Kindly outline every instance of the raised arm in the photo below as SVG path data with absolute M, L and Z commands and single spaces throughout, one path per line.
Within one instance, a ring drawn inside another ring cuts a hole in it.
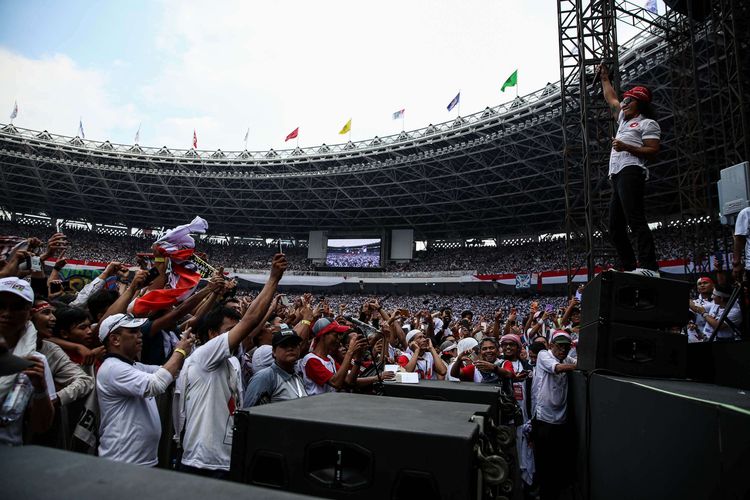
M 609 104 L 612 112 L 615 117 L 619 115 L 621 107 L 617 94 L 610 80 L 608 68 L 604 65 L 600 64 L 597 69 L 601 82 L 605 101 Z

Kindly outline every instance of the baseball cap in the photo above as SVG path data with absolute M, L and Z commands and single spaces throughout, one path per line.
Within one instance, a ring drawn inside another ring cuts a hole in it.
M 103 342 L 108 335 L 118 328 L 130 328 L 139 327 L 148 320 L 145 318 L 136 318 L 129 314 L 118 313 L 108 317 L 101 322 L 98 333 L 100 341 Z
M 566 332 L 561 330 L 557 330 L 553 335 L 551 340 L 553 343 L 562 344 L 566 343 L 569 344 L 571 343 L 571 336 Z
M 8 277 L 6 278 L 0 279 L 0 293 L 5 292 L 14 294 L 20 297 L 26 301 L 33 304 L 34 300 L 34 293 L 30 283 L 22 279 L 15 277 Z
M 636 86 L 629 90 L 624 93 L 624 97 L 630 97 L 633 99 L 644 102 L 651 102 L 652 96 L 650 90 L 644 86 Z
M 339 323 L 328 318 L 323 317 L 316 321 L 312 329 L 313 334 L 316 339 L 326 334 L 331 332 L 342 333 L 350 331 L 351 327 L 344 325 L 339 324 Z
M 302 339 L 297 333 L 286 324 L 283 323 L 278 326 L 280 326 L 280 330 L 273 333 L 272 340 L 272 347 L 276 347 L 284 343 L 301 343 Z

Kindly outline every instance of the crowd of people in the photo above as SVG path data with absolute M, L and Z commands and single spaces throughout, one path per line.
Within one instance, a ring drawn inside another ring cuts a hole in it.
M 374 297 L 368 294 L 288 297 L 278 292 L 279 281 L 290 266 L 288 255 L 276 253 L 267 267 L 268 280 L 258 293 L 239 292 L 235 281 L 218 271 L 201 283 L 191 280 L 189 255 L 196 251 L 189 229 L 174 229 L 146 247 L 136 238 L 125 239 L 114 252 L 152 251 L 153 257 L 134 271 L 122 262 L 135 260 L 132 254 L 110 262 L 103 273 L 78 292 L 55 287 L 68 258 L 103 256 L 88 235 L 55 233 L 45 242 L 32 235 L 0 237 L 0 349 L 13 358 L 0 375 L 0 445 L 34 443 L 53 446 L 145 466 L 173 467 L 188 473 L 225 479 L 230 466 L 232 419 L 236 409 L 339 391 L 375 394 L 380 383 L 392 383 L 397 372 L 417 373 L 418 378 L 496 384 L 518 403 L 518 411 L 513 417 L 521 473 L 530 495 L 553 487 L 561 480 L 555 456 L 561 443 L 558 428 L 566 419 L 567 373 L 574 370 L 581 317 L 581 289 L 572 297 L 547 297 L 440 295 Z M 738 304 L 729 311 L 730 324 L 718 324 L 730 293 L 727 277 L 701 276 L 696 285 L 696 295 L 686 308 L 693 315 L 681 332 L 692 342 L 704 341 L 715 335 L 718 340 L 732 340 L 742 320 Z M 50 270 L 39 264 L 48 260 L 56 262 Z
M 401 263 L 387 262 L 382 265 L 383 270 L 391 272 L 414 272 L 471 271 L 481 274 L 504 273 L 525 273 L 566 269 L 568 265 L 564 239 L 559 238 L 542 241 L 518 242 L 493 247 L 485 246 L 434 247 L 415 253 L 413 260 Z M 662 260 L 678 259 L 703 260 L 708 256 L 730 252 L 732 248 L 722 238 L 714 236 L 722 232 L 711 224 L 701 223 L 700 225 L 663 227 L 653 231 L 657 252 Z M 137 236 L 104 234 L 80 229 L 64 229 L 74 243 L 73 251 L 78 259 L 97 262 L 117 261 L 134 265 L 137 253 L 149 252 L 156 237 L 150 234 L 141 234 Z M 266 270 L 272 256 L 278 249 L 278 243 L 256 242 L 252 245 L 241 242 L 212 242 L 200 239 L 196 243 L 196 253 L 215 267 L 223 266 L 226 270 Z M 307 258 L 307 248 L 303 246 L 284 246 L 283 251 L 289 258 L 289 271 L 313 273 L 322 266 Z M 381 268 L 380 256 L 344 256 L 329 254 L 326 266 L 334 267 Z M 7 221 L 0 221 L 0 234 L 38 234 L 42 236 L 53 232 L 55 228 L 11 223 Z M 615 255 L 597 238 L 596 264 L 604 268 L 612 267 L 616 261 Z M 571 253 L 571 267 L 575 269 L 585 267 L 586 258 L 583 249 L 577 249 Z

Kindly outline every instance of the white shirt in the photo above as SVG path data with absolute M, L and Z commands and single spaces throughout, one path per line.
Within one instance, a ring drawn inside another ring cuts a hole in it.
M 185 415 L 185 432 L 183 440 L 184 453 L 182 459 L 184 465 L 198 468 L 214 470 L 229 470 L 231 454 L 233 416 L 235 409 L 240 407 L 242 402 L 241 372 L 239 361 L 229 350 L 228 332 L 217 336 L 195 350 L 186 361 L 181 372 L 179 385 L 184 387 L 182 395 Z
M 734 305 L 730 310 L 727 317 L 737 328 L 740 328 L 742 320 L 742 314 L 738 303 L 736 301 Z M 730 326 L 725 321 L 721 326 L 721 327 L 717 334 L 717 339 L 727 340 L 734 338 L 734 332 Z M 724 309 L 715 303 L 705 309 L 707 313 L 714 318 L 718 319 L 722 316 Z M 703 333 L 709 340 L 714 331 L 714 328 L 706 322 Z
M 750 206 L 740 211 L 737 217 L 735 225 L 735 230 L 734 234 L 747 237 L 750 237 Z M 750 242 L 746 242 L 745 247 L 745 266 L 750 266 Z
M 643 139 L 660 139 L 661 132 L 659 124 L 654 120 L 645 118 L 642 114 L 625 121 L 624 112 L 620 111 L 618 118 L 618 129 L 615 138 L 627 144 L 639 147 L 644 145 Z M 609 168 L 609 175 L 611 176 L 620 172 L 624 167 L 632 165 L 640 166 L 645 169 L 646 161 L 642 158 L 640 158 L 627 151 L 616 151 L 612 149 L 610 157 Z
M 534 373 L 534 383 L 536 390 L 536 400 L 535 417 L 539 420 L 549 423 L 556 424 L 565 423 L 567 410 L 568 373 L 555 373 L 555 367 L 561 363 L 548 349 L 539 352 Z M 570 363 L 575 362 L 567 357 L 562 363 Z
M 311 352 L 304 356 L 299 366 L 303 376 L 304 387 L 307 394 L 311 396 L 331 392 L 336 392 L 336 389 L 328 383 L 322 385 L 318 385 L 315 381 L 308 377 L 306 366 L 311 359 L 316 359 L 330 372 L 335 375 L 336 371 L 336 367 L 335 360 L 329 355 L 324 359 Z
M 152 466 L 158 463 L 157 452 L 161 431 L 161 425 L 155 398 L 146 396 L 155 373 L 160 369 L 166 371 L 158 366 L 138 363 L 131 364 L 115 357 L 107 357 L 98 370 L 96 384 L 98 401 L 100 409 L 100 433 L 99 456 L 118 461 L 148 466 Z
M 697 299 L 693 301 L 697 305 L 703 307 L 707 312 L 714 303 L 712 298 L 706 299 L 699 295 Z M 702 315 L 698 313 L 694 313 L 695 321 L 698 331 L 703 332 L 705 328 L 706 322 Z

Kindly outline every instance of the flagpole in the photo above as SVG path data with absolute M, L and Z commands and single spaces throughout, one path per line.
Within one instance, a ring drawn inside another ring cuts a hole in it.
M 405 132 L 405 112 L 402 112 L 402 132 Z
M 460 97 L 461 89 L 459 89 L 459 100 L 457 104 L 457 118 L 460 117 L 460 110 L 461 106 L 460 102 Z

